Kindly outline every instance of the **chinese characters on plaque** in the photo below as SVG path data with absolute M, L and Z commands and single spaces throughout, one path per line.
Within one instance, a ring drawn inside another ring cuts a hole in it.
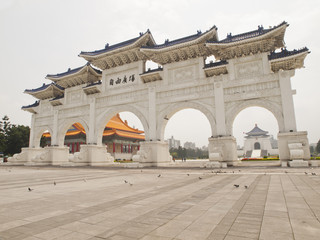
M 117 79 L 115 79 L 111 78 L 109 84 L 110 85 L 112 85 L 117 84 L 115 85 L 122 84 L 126 84 L 128 82 L 134 82 L 135 80 L 135 74 L 130 75 L 127 79 L 127 77 L 126 75 L 122 78 L 117 77 Z

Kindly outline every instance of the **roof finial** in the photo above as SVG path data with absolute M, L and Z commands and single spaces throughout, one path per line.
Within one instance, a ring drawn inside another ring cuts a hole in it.
M 108 42 L 105 46 L 105 49 L 109 47 L 109 43 Z
M 264 28 L 263 29 L 263 25 L 258 25 L 258 31 L 261 32 L 262 32 Z
M 143 34 L 143 32 L 140 32 L 139 35 L 142 36 Z
M 257 127 L 257 123 L 255 123 L 255 127 Z
M 202 33 L 201 30 L 197 30 L 197 33 L 198 35 Z
M 166 45 L 169 41 L 169 39 L 166 39 L 165 42 Z
M 72 71 L 71 70 L 71 68 L 68 68 L 68 72 Z
M 232 38 L 232 33 L 228 33 L 230 34 L 227 34 L 227 38 L 230 39 Z

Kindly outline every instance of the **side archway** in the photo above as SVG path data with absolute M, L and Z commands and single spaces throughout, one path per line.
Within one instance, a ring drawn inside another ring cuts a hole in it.
M 59 125 L 61 126 L 58 131 L 58 144 L 60 147 L 64 146 L 64 142 L 65 136 L 68 130 L 72 124 L 76 123 L 80 123 L 83 127 L 85 130 L 87 136 L 88 136 L 89 130 L 88 124 L 87 124 L 86 120 L 85 120 L 81 118 L 74 118 L 70 119 L 67 119 L 61 123 L 63 124 Z M 88 137 L 86 137 L 86 144 L 88 140 Z
M 233 136 L 233 124 L 235 119 L 240 112 L 245 109 L 251 107 L 261 107 L 268 110 L 269 111 L 273 114 L 276 119 L 278 124 L 279 132 L 283 132 L 284 130 L 284 121 L 282 111 L 282 109 L 280 105 L 267 100 L 261 100 L 257 99 L 253 100 L 249 100 L 245 101 L 235 104 L 226 111 L 226 127 L 227 135 Z
M 98 116 L 96 126 L 96 141 L 97 145 L 101 146 L 102 144 L 103 130 L 104 132 L 105 127 L 112 117 L 121 112 L 130 112 L 134 114 L 135 114 L 142 124 L 144 129 L 145 135 L 145 140 L 147 141 L 150 139 L 149 134 L 149 125 L 144 114 L 137 108 L 131 105 L 127 105 L 125 106 L 119 106 L 108 110 L 103 112 Z
M 35 130 L 34 139 L 34 146 L 35 148 L 39 148 L 40 146 L 41 138 L 43 134 L 45 131 L 49 131 L 51 137 L 53 135 L 53 131 L 52 131 L 51 127 L 47 126 L 43 126 L 43 127 L 38 128 Z
M 169 119 L 176 113 L 181 110 L 186 109 L 195 109 L 199 111 L 205 115 L 208 120 L 210 124 L 211 130 L 211 136 L 216 135 L 215 125 L 216 123 L 215 118 L 212 112 L 205 106 L 199 103 L 195 102 L 183 102 L 181 103 L 168 105 L 164 110 L 160 112 L 160 113 L 157 117 L 157 138 L 163 140 L 164 140 L 164 136 L 165 128 Z

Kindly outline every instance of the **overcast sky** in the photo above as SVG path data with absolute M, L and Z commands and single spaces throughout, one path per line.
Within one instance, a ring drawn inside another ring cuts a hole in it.
M 294 0 L 282 1 L 278 0 L 258 1 L 244 0 L 240 1 L 188 0 L 181 1 L 169 0 L 132 0 L 128 1 L 120 0 L 115 1 L 105 0 L 0 0 L 0 72 L 1 76 L 0 99 L 0 117 L 8 115 L 12 123 L 30 125 L 31 114 L 21 110 L 21 106 L 32 104 L 36 99 L 22 92 L 26 89 L 35 88 L 51 81 L 45 80 L 46 75 L 64 72 L 69 68 L 75 68 L 85 64 L 85 60 L 77 55 L 82 51 L 90 51 L 104 48 L 106 43 L 113 44 L 137 37 L 139 33 L 150 29 L 156 42 L 161 44 L 167 39 L 172 40 L 193 34 L 198 30 L 206 31 L 214 25 L 218 26 L 218 35 L 220 39 L 226 38 L 227 33 L 237 34 L 257 29 L 258 24 L 267 27 L 277 25 L 286 20 L 290 25 L 286 30 L 285 40 L 288 50 L 307 46 L 312 52 L 307 56 L 304 69 L 298 69 L 292 80 L 292 87 L 298 91 L 294 98 L 297 125 L 298 131 L 308 131 L 310 143 L 317 142 L 320 136 L 319 119 L 319 93 L 320 85 L 319 68 L 320 50 L 319 46 L 320 0 Z M 194 110 L 184 110 L 173 116 L 168 122 L 165 134 L 166 138 L 172 135 L 183 142 L 188 141 L 196 142 L 197 146 L 207 145 L 207 140 L 211 135 L 209 123 L 203 114 Z M 253 128 L 255 123 L 263 129 L 276 136 L 278 129 L 277 122 L 271 113 L 266 110 L 258 108 L 248 108 L 241 112 L 237 117 L 234 124 L 234 135 L 241 146 L 243 142 L 243 132 L 248 132 Z M 132 120 L 133 125 L 139 125 Z

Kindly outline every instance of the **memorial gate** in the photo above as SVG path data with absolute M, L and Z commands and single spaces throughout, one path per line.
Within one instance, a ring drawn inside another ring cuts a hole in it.
M 87 134 L 86 144 L 81 145 L 80 152 L 71 159 L 74 164 L 95 165 L 105 165 L 114 161 L 102 143 L 102 134 L 107 123 L 117 113 L 125 111 L 131 112 L 139 118 L 145 131 L 145 140 L 132 160 L 146 166 L 168 165 L 171 161 L 167 142 L 164 141 L 164 132 L 168 119 L 179 110 L 190 108 L 201 111 L 209 120 L 211 127 L 209 142 L 209 167 L 223 167 L 237 164 L 236 142 L 232 129 L 233 123 L 239 112 L 248 107 L 257 106 L 269 110 L 277 120 L 279 129 L 278 139 L 279 155 L 283 165 L 298 166 L 307 166 L 310 156 L 307 132 L 297 130 L 293 99 L 295 92 L 291 87 L 291 78 L 295 73 L 295 69 L 303 67 L 305 58 L 310 51 L 306 48 L 289 51 L 284 44 L 284 36 L 288 24 L 284 22 L 276 26 L 266 29 L 260 26 L 256 30 L 237 35 L 228 34 L 225 39 L 219 41 L 216 26 L 205 32 L 197 31 L 196 34 L 172 41 L 167 40 L 162 44 L 156 44 L 150 31 L 140 33 L 138 37 L 113 45 L 106 44 L 104 49 L 91 52 L 82 52 L 78 55 L 88 61 L 84 66 L 61 73 L 47 76 L 52 82 L 36 89 L 24 90 L 39 99 L 36 103 L 21 108 L 32 113 L 31 131 L 29 148 L 23 148 L 21 153 L 10 159 L 12 163 L 64 165 L 70 162 L 68 148 L 64 146 L 64 138 L 69 126 L 77 122 L 82 124 Z M 40 148 L 40 141 L 42 134 L 47 130 L 51 133 L 51 147 Z M 160 66 L 155 69 L 146 69 L 146 61 L 152 61 Z M 214 56 L 215 61 L 205 61 L 209 56 Z

